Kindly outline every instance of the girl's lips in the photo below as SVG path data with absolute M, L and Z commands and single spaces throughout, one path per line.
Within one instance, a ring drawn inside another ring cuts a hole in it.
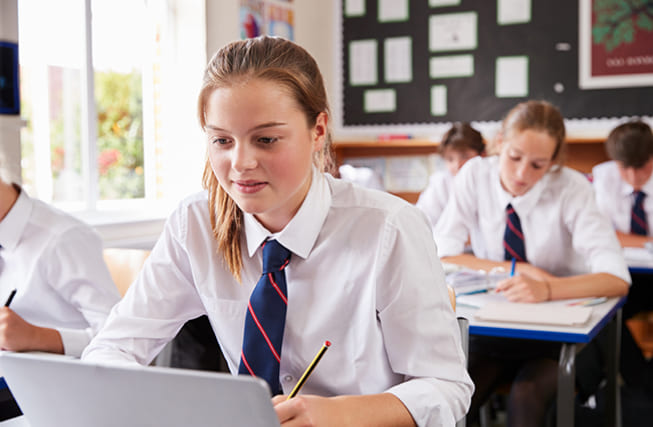
M 264 188 L 267 184 L 266 182 L 249 180 L 247 181 L 233 181 L 234 186 L 242 193 L 250 194 L 255 193 L 259 191 Z

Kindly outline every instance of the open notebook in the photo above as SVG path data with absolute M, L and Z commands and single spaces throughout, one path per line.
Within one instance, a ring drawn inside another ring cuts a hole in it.
M 40 353 L 22 353 L 0 352 L 0 369 L 31 427 L 50 427 L 55 426 L 78 427 L 102 427 L 106 426 L 135 427 L 151 426 L 164 427 L 247 426 L 278 427 L 279 423 L 271 402 L 267 384 L 262 380 L 247 376 L 234 376 L 227 374 L 157 367 L 105 366 L 86 363 L 64 356 Z

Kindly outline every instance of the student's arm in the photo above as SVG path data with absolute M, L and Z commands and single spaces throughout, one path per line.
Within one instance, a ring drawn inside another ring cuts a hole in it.
M 301 395 L 286 401 L 286 396 L 274 396 L 273 401 L 277 415 L 282 426 L 300 425 L 305 426 L 360 426 L 381 427 L 386 426 L 390 427 L 415 426 L 415 422 L 407 409 L 397 397 L 389 393 L 355 396 L 341 396 L 328 398 L 310 395 Z
M 609 297 L 626 295 L 629 287 L 627 282 L 609 273 L 595 273 L 578 275 L 566 277 L 554 277 L 547 279 L 536 279 L 524 273 L 520 274 L 499 283 L 496 289 L 505 295 L 508 300 L 515 302 L 540 302 L 553 300 L 590 297 L 597 296 L 605 296 Z
M 12 310 L 7 307 L 0 307 L 0 347 L 2 350 L 17 351 L 39 351 L 62 354 L 64 353 L 64 347 L 61 336 L 57 330 L 49 328 L 38 327 L 26 321 Z
M 628 233 L 624 233 L 616 230 L 617 237 L 622 247 L 644 247 L 645 243 L 646 243 L 652 240 L 649 236 L 645 236 Z

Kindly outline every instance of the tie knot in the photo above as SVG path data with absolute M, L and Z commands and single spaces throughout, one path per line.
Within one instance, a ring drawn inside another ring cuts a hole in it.
M 509 203 L 506 207 L 506 213 L 509 215 L 513 214 L 515 211 L 511 204 Z
M 641 191 L 634 191 L 635 199 L 635 203 L 640 204 L 638 203 L 642 203 L 643 199 L 646 197 L 646 193 L 640 190 Z
M 268 240 L 263 243 L 263 273 L 268 273 L 282 270 L 289 263 L 291 252 L 282 245 L 276 240 Z

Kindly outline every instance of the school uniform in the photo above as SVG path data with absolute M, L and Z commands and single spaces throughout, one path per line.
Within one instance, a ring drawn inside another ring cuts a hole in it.
M 285 267 L 288 299 L 279 376 L 284 393 L 290 392 L 324 341 L 332 341 L 331 347 L 302 389 L 302 393 L 326 396 L 391 392 L 403 402 L 419 425 L 452 425 L 466 413 L 473 387 L 465 368 L 457 323 L 449 302 L 442 269 L 424 215 L 415 207 L 385 193 L 365 189 L 314 171 L 310 189 L 298 212 L 282 231 L 273 236 L 292 253 L 289 264 Z M 238 283 L 225 267 L 212 234 L 206 193 L 201 193 L 184 200 L 169 219 L 140 276 L 112 312 L 105 327 L 86 349 L 83 359 L 99 362 L 136 362 L 146 365 L 187 320 L 204 314 L 208 316 L 232 373 L 238 372 L 248 300 L 261 273 L 261 245 L 271 234 L 250 214 L 244 214 L 244 234 L 242 238 L 242 283 Z
M 65 355 L 80 356 L 84 348 L 103 324 L 112 306 L 120 300 L 120 295 L 103 260 L 101 239 L 89 226 L 67 214 L 41 201 L 29 197 L 22 189 L 16 202 L 0 224 L 0 298 L 6 298 L 15 287 L 17 292 L 10 307 L 26 321 L 38 326 L 56 329 L 61 334 Z
M 503 236 L 506 224 L 506 207 L 510 202 L 520 219 L 528 262 L 557 276 L 566 276 L 590 273 L 609 273 L 630 283 L 630 278 L 620 245 L 608 221 L 598 210 L 591 185 L 585 177 L 577 171 L 564 167 L 549 172 L 524 195 L 515 198 L 503 189 L 499 176 L 498 157 L 474 158 L 467 162 L 457 174 L 451 199 L 434 231 L 434 235 L 440 256 L 462 255 L 468 231 L 474 227 L 478 227 L 478 233 L 471 233 L 471 245 L 475 256 L 496 261 L 504 261 Z
M 598 208 L 603 214 L 607 216 L 616 230 L 625 233 L 631 233 L 631 210 L 636 197 L 633 194 L 633 187 L 621 179 L 616 161 L 608 161 L 595 166 L 592 170 L 593 182 Z M 648 223 L 653 226 L 653 175 L 644 185 L 641 190 L 647 194 L 643 203 Z
M 426 214 L 432 227 L 436 227 L 435 226 L 446 205 L 449 198 L 454 179 L 448 169 L 444 168 L 435 172 L 430 176 L 428 185 L 419 196 L 416 206 Z

